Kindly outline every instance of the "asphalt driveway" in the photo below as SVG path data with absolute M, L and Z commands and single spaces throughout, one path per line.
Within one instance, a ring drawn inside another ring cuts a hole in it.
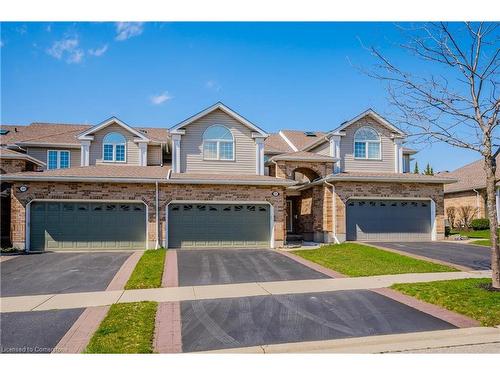
M 179 282 L 179 286 L 209 285 L 239 283 L 272 281 L 318 279 L 330 277 L 309 268 L 283 255 L 271 250 L 181 250 L 177 251 Z
M 0 348 L 2 353 L 50 353 L 65 334 L 78 318 L 85 309 L 68 309 L 66 310 L 59 310 L 28 312 L 2 313 L 0 316 Z
M 444 321 L 371 291 L 361 290 L 306 294 L 301 294 L 274 296 L 265 296 L 225 299 L 187 301 L 181 302 L 182 336 L 183 352 L 189 352 L 291 342 L 309 341 L 436 330 L 457 328 Z
M 0 263 L 0 278 L 1 284 L 0 289 L 2 297 L 27 295 L 97 291 L 104 291 L 125 261 L 133 253 L 106 252 L 84 253 L 50 253 L 23 255 Z
M 484 247 L 459 243 L 443 242 L 437 241 L 435 242 L 374 242 L 370 244 L 376 247 L 378 245 L 384 247 L 422 256 L 438 260 L 444 261 L 478 270 L 487 270 L 491 268 L 491 252 L 488 247 Z

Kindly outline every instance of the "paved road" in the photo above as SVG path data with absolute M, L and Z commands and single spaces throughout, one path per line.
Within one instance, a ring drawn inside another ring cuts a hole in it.
M 463 266 L 469 267 L 476 270 L 487 270 L 491 268 L 491 252 L 488 247 L 484 247 L 459 243 L 443 242 L 373 242 L 372 245 L 385 247 L 435 259 L 452 263 Z
M 181 303 L 182 335 L 183 352 L 222 349 L 278 343 L 308 341 L 423 331 L 455 328 L 453 325 L 371 291 L 361 290 L 275 296 L 266 296 L 211 300 L 187 301 Z
M 68 330 L 80 315 L 84 309 L 68 309 L 66 310 L 57 310 L 33 312 L 2 313 L 0 316 L 0 340 L 2 353 L 50 353 Z
M 179 250 L 177 254 L 178 260 L 179 286 L 209 285 L 239 283 L 271 281 L 317 279 L 328 278 L 328 276 L 304 266 L 285 256 L 270 250 Z
M 127 258 L 133 253 L 127 252 L 101 252 L 87 253 L 51 253 L 22 255 L 8 261 L 0 263 L 1 297 L 27 295 L 96 291 L 105 290 L 108 285 Z

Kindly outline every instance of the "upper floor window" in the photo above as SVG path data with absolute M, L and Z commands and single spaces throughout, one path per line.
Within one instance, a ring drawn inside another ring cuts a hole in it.
M 381 160 L 381 142 L 380 135 L 373 129 L 369 127 L 362 127 L 356 131 L 354 138 L 354 157 L 358 159 L 370 159 Z
M 66 150 L 48 150 L 47 161 L 47 169 L 62 169 L 70 167 L 70 152 Z
M 213 125 L 206 130 L 203 136 L 203 154 L 204 160 L 234 160 L 234 139 L 230 130 L 224 126 L 218 125 Z
M 104 137 L 103 144 L 103 161 L 120 162 L 125 162 L 126 148 L 126 140 L 124 136 L 119 133 L 113 132 L 108 134 Z

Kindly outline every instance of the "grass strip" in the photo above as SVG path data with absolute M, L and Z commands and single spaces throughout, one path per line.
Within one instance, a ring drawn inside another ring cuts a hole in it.
M 124 289 L 136 289 L 157 288 L 161 286 L 162 277 L 164 268 L 166 249 L 162 249 L 146 250 L 137 264 Z
M 294 251 L 293 253 L 311 261 L 346 275 L 355 277 L 393 274 L 416 273 L 439 272 L 450 272 L 458 270 L 451 267 L 409 257 L 380 249 L 370 246 L 353 243 L 344 243 L 337 245 L 330 245 L 312 250 L 302 250 Z
M 470 317 L 478 321 L 484 326 L 495 326 L 500 324 L 500 292 L 487 290 L 484 286 L 491 285 L 491 279 L 468 279 L 439 281 L 423 283 L 416 283 L 396 284 L 392 286 L 393 289 L 427 302 L 443 307 L 447 309 Z
M 153 353 L 153 339 L 157 306 L 157 302 L 135 302 L 133 303 L 122 303 L 112 305 L 106 317 L 101 323 L 99 327 L 91 339 L 84 353 Z

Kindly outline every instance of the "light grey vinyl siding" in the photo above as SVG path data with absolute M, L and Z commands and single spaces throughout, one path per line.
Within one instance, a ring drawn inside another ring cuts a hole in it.
M 251 136 L 253 130 L 240 123 L 220 110 L 216 110 L 185 127 L 185 134 L 181 139 L 181 163 L 180 168 L 181 172 L 200 173 L 256 174 L 256 147 L 255 142 Z M 230 129 L 233 135 L 235 143 L 235 161 L 209 161 L 203 160 L 203 134 L 207 128 L 215 124 L 224 125 Z
M 150 166 L 158 166 L 162 164 L 162 152 L 161 145 L 149 145 L 147 149 L 147 165 Z
M 103 139 L 108 133 L 112 132 L 116 132 L 121 134 L 125 137 L 127 141 L 126 148 L 126 163 L 120 163 L 118 164 L 139 165 L 139 149 L 138 144 L 134 143 L 133 141 L 135 137 L 134 135 L 130 133 L 122 127 L 116 124 L 112 124 L 94 133 L 94 139 L 90 145 L 90 159 L 89 164 L 94 165 L 97 163 L 102 163 L 102 157 Z
M 341 137 L 340 151 L 341 163 L 341 169 L 344 171 L 361 171 L 384 172 L 394 172 L 395 164 L 395 156 L 394 143 L 391 137 L 391 133 L 387 128 L 380 125 L 370 118 L 363 118 L 345 129 L 346 136 Z M 381 137 L 381 160 L 376 160 L 354 159 L 354 134 L 362 126 L 367 126 L 371 127 L 378 132 Z
M 310 150 L 310 152 L 316 153 L 321 155 L 330 156 L 330 142 L 327 140 L 316 147 Z
M 53 147 L 27 147 L 27 154 L 47 164 L 47 150 L 66 150 L 70 151 L 70 167 L 77 167 L 81 166 L 81 148 L 75 148 Z

